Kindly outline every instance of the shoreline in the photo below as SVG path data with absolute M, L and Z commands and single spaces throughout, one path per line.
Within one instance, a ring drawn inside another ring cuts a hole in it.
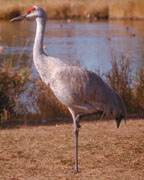
M 5 2 L 2 0 L 0 0 L 1 5 L 0 10 L 0 20 L 10 20 L 10 19 L 20 15 L 27 11 L 28 9 L 34 5 L 40 6 L 41 7 L 46 11 L 48 19 L 67 19 L 82 20 L 89 19 L 90 21 L 103 19 L 106 20 L 112 19 L 133 20 L 144 20 L 144 1 L 138 0 L 127 0 L 123 2 L 119 0 L 109 0 L 109 3 L 105 0 L 101 0 L 101 2 L 98 0 L 90 0 L 90 2 L 87 0 L 73 0 L 69 1 L 67 0 L 57 0 L 54 2 L 47 0 L 48 1 L 42 0 L 40 2 L 36 0 L 31 0 L 27 2 L 23 2 L 22 0 L 17 0 L 13 3 L 9 0 Z

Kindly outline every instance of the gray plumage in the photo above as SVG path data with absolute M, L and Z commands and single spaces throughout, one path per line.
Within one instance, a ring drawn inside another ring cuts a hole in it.
M 74 124 L 75 140 L 75 172 L 78 173 L 78 142 L 79 122 L 79 118 L 83 116 L 93 114 L 98 112 L 102 112 L 102 117 L 112 115 L 116 120 L 118 128 L 122 119 L 126 120 L 126 112 L 124 103 L 120 96 L 112 89 L 95 73 L 63 61 L 59 59 L 48 56 L 43 50 L 43 37 L 45 29 L 46 21 L 46 15 L 43 9 L 36 6 L 30 8 L 26 14 L 22 16 L 12 19 L 11 21 L 24 18 L 35 18 L 37 23 L 37 27 L 35 40 L 34 44 L 33 55 L 34 63 L 39 74 L 43 82 L 51 88 L 54 94 L 59 100 L 62 103 L 68 108 L 72 116 Z

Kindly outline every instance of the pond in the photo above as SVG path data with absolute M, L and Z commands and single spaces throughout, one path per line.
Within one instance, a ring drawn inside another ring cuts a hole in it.
M 113 57 L 119 58 L 123 55 L 128 55 L 133 63 L 133 70 L 138 71 L 140 67 L 144 66 L 144 21 L 121 21 L 123 20 L 115 21 L 114 20 L 108 21 L 96 21 L 92 23 L 85 21 L 74 21 L 51 20 L 47 22 L 44 43 L 45 51 L 51 56 L 61 58 L 62 60 L 69 61 L 73 63 L 80 62 L 81 65 L 93 71 L 99 68 L 101 72 L 107 72 L 111 67 L 110 63 Z M 6 46 L 6 52 L 0 55 L 0 61 L 3 61 L 6 56 L 15 56 L 14 62 L 15 61 L 19 60 L 23 63 L 27 62 L 32 60 L 32 53 L 33 45 L 35 34 L 36 25 L 34 21 L 25 21 L 19 22 L 11 23 L 7 21 L 0 21 L 0 46 Z

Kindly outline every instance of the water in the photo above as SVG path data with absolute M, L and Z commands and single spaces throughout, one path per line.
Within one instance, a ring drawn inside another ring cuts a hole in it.
M 65 21 L 47 21 L 46 31 L 45 35 L 44 46 L 46 47 L 45 51 L 51 56 L 57 57 L 70 62 L 75 63 L 78 61 L 82 64 L 81 65 L 93 71 L 99 69 L 103 72 L 107 72 L 111 67 L 110 63 L 113 56 L 120 57 L 127 54 L 131 56 L 131 60 L 133 63 L 133 70 L 138 71 L 144 64 L 144 21 L 107 21 L 90 23 L 86 21 L 73 21 L 69 22 Z M 0 45 L 6 45 L 6 51 L 4 55 L 0 55 L 2 61 L 4 57 L 9 56 L 16 55 L 14 61 L 17 61 L 17 59 L 24 63 L 32 59 L 32 50 L 35 32 L 36 25 L 34 21 L 25 21 L 13 23 L 2 21 L 0 21 Z M 23 56 L 20 55 L 24 52 Z

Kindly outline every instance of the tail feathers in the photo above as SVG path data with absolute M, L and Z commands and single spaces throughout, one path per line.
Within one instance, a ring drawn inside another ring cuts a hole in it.
M 122 119 L 124 119 L 126 125 L 126 118 L 122 115 L 118 116 L 120 117 L 116 117 L 117 128 L 119 128 L 120 124 Z

